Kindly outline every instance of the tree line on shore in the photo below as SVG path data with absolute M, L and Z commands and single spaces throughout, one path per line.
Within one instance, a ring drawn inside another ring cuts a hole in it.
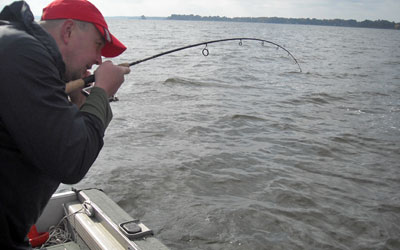
M 400 29 L 400 23 L 391 22 L 386 20 L 375 20 L 377 21 L 366 20 L 359 22 L 352 19 L 348 20 L 338 19 L 326 19 L 304 18 L 293 18 L 271 17 L 232 17 L 234 18 L 216 16 L 212 16 L 186 15 L 181 15 L 173 14 L 166 19 L 170 20 L 182 20 L 205 21 L 215 21 L 238 22 L 246 22 L 265 23 L 288 24 L 318 25 L 330 26 L 353 27 L 369 28 L 390 29 Z

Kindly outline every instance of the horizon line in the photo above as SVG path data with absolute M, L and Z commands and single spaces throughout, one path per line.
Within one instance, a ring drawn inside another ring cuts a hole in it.
M 314 20 L 312 19 L 319 20 L 346 20 L 344 21 L 354 20 L 358 22 L 369 21 L 384 21 L 393 22 L 400 25 L 400 21 L 392 21 L 385 19 L 377 19 L 375 20 L 371 19 L 367 19 L 361 20 L 356 19 L 332 18 L 326 18 L 320 19 L 322 18 L 301 17 L 282 17 L 274 16 L 270 17 L 264 16 L 259 16 L 255 17 L 249 16 L 236 17 L 218 16 L 204 16 L 192 14 L 171 14 L 168 16 L 157 16 L 135 15 L 130 16 L 126 15 L 109 15 L 103 17 L 108 18 L 142 18 L 143 16 L 146 18 L 158 18 L 156 19 L 166 18 L 164 19 L 171 17 L 172 15 L 185 16 L 189 16 L 210 17 L 215 17 L 231 19 L 240 18 L 272 18 L 293 19 L 307 19 Z M 36 18 L 40 19 L 41 17 L 42 16 L 34 15 L 35 20 Z

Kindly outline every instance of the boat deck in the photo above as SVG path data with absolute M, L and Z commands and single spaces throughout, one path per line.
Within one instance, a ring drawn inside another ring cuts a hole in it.
M 78 244 L 74 242 L 69 242 L 61 244 L 58 245 L 45 248 L 47 250 L 82 250 Z
M 67 219 L 66 226 L 72 237 L 72 241 L 44 248 L 48 250 L 79 250 L 102 249 L 111 249 L 116 250 L 120 249 L 137 250 L 165 250 L 169 249 L 153 236 L 153 232 L 139 220 L 135 220 L 113 201 L 102 191 L 95 189 L 72 192 L 74 191 L 54 195 L 36 225 L 39 232 L 45 232 L 52 226 L 59 224 L 63 219 Z

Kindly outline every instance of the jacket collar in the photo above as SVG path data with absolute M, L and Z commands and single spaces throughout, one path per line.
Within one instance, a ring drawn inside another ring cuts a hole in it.
M 65 64 L 62 59 L 62 56 L 55 41 L 48 32 L 43 29 L 38 23 L 34 21 L 34 17 L 32 13 L 28 4 L 24 1 L 17 1 L 7 6 L 1 11 L 0 16 L 0 20 L 5 20 L 11 23 L 17 23 L 23 26 L 23 29 L 28 33 L 34 37 L 40 42 L 41 42 L 55 61 L 55 65 L 58 69 L 60 73 L 62 80 L 65 73 Z

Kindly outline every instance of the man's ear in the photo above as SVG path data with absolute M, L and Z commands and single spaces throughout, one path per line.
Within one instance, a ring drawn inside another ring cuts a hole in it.
M 72 33 L 75 27 L 75 23 L 73 20 L 69 19 L 68 19 L 64 21 L 61 27 L 61 31 L 60 35 L 61 40 L 64 44 L 68 44 L 72 36 Z

